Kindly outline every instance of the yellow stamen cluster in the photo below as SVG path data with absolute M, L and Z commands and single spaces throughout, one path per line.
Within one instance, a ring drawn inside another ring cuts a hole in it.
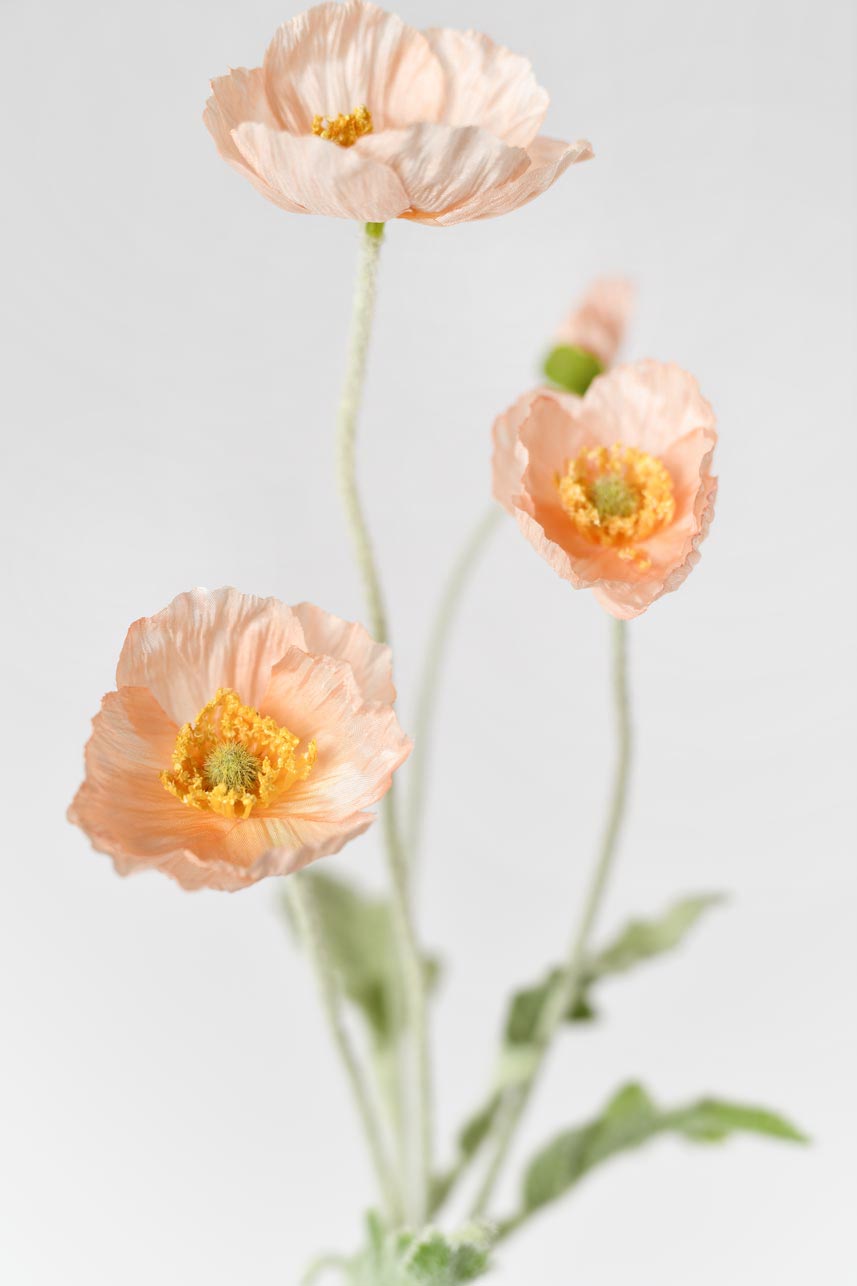
M 636 546 L 672 521 L 675 511 L 672 477 L 660 460 L 638 449 L 617 444 L 611 447 L 588 447 L 567 465 L 565 474 L 557 477 L 556 481 L 562 507 L 580 534 L 593 543 L 613 548 L 621 559 L 632 561 L 643 571 L 651 565 L 651 558 Z
M 316 759 L 317 749 L 313 740 L 301 754 L 296 754 L 300 739 L 273 719 L 242 703 L 236 692 L 221 688 L 192 723 L 185 724 L 179 732 L 173 753 L 172 770 L 160 773 L 160 780 L 167 790 L 187 805 L 231 818 L 247 818 L 255 807 L 264 807 L 275 802 L 297 781 L 302 781 L 308 776 Z
M 352 147 L 359 138 L 374 131 L 371 113 L 365 105 L 361 105 L 348 115 L 340 114 L 334 118 L 318 115 L 314 116 L 312 124 L 312 135 L 334 142 L 343 147 Z

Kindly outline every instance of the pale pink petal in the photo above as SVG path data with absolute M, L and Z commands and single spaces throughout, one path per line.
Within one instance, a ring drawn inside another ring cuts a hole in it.
M 152 617 L 140 619 L 130 627 L 117 667 L 117 686 L 147 686 L 172 720 L 178 725 L 192 721 L 220 687 L 233 688 L 247 705 L 257 706 L 268 685 L 272 668 L 291 646 L 304 646 L 302 625 L 290 609 L 274 598 L 263 599 L 226 588 L 210 592 L 200 588 L 177 596 L 168 607 Z
M 384 222 L 403 213 L 411 202 L 393 169 L 356 146 L 345 148 L 327 140 L 309 135 L 299 137 L 261 125 L 249 123 L 240 126 L 233 135 L 239 151 L 249 165 L 271 189 L 306 212 L 369 222 Z
M 364 700 L 392 704 L 397 697 L 392 677 L 392 655 L 389 646 L 376 642 L 361 624 L 343 620 L 310 603 L 301 603 L 293 609 L 303 628 L 306 651 L 317 656 L 327 655 L 350 666 Z
M 715 418 L 712 408 L 702 395 L 695 378 L 677 365 L 648 360 L 619 366 L 593 382 L 581 403 L 578 418 L 581 429 L 593 444 L 611 445 L 619 442 L 661 457 L 679 439 L 697 429 L 715 430 Z
M 372 116 L 375 130 L 401 127 L 418 120 L 437 120 L 444 89 L 443 72 L 424 35 L 395 16 L 363 0 L 347 0 L 343 3 L 322 3 L 279 27 L 265 55 L 264 66 L 268 94 L 284 127 L 294 134 L 309 134 L 314 116 L 336 117 L 366 105 Z
M 566 319 L 555 335 L 555 344 L 581 348 L 597 357 L 605 367 L 613 363 L 624 338 L 634 299 L 634 287 L 628 280 L 621 278 L 603 278 L 593 283 L 577 306 Z
M 86 832 L 95 848 L 112 856 L 121 874 L 143 867 L 163 865 L 184 849 L 192 849 L 205 856 L 216 854 L 221 839 L 234 823 L 184 805 L 165 789 L 158 776 L 162 770 L 169 769 L 178 729 L 145 687 L 125 687 L 104 697 L 101 711 L 93 721 L 93 732 L 86 748 L 86 779 L 69 810 L 69 818 Z
M 422 214 L 440 215 L 500 185 L 507 184 L 526 170 L 530 163 L 526 151 L 511 147 L 478 127 L 457 128 L 445 125 L 417 124 L 408 129 L 369 135 L 359 141 L 354 150 L 384 160 L 398 175 L 407 194 L 411 209 L 408 217 L 418 218 Z
M 441 113 L 437 119 L 443 123 L 458 126 L 478 125 L 512 146 L 526 147 L 535 138 L 544 119 L 549 102 L 549 95 L 536 81 L 530 61 L 497 44 L 487 36 L 477 32 L 446 29 L 432 29 L 424 32 L 444 70 L 446 83 Z
M 364 700 L 350 665 L 327 657 L 312 656 L 298 649 L 291 649 L 276 666 L 260 709 L 301 738 L 303 745 L 314 739 L 318 747 L 317 760 L 307 779 L 292 786 L 280 803 L 271 806 L 270 815 L 293 820 L 300 817 L 339 822 L 377 802 L 388 791 L 393 773 L 410 753 L 411 743 L 399 727 L 393 707 Z
M 264 878 L 292 874 L 320 858 L 337 853 L 350 840 L 365 832 L 375 819 L 371 814 L 357 814 L 345 821 L 333 823 L 283 817 L 252 817 L 235 823 L 225 838 L 221 850 L 225 856 L 207 859 L 188 849 L 176 854 L 157 868 L 175 880 L 185 890 L 210 889 L 232 892 L 246 888 Z
M 513 513 L 518 501 L 522 479 L 528 463 L 528 455 L 521 439 L 522 429 L 529 420 L 532 408 L 536 400 L 543 397 L 553 399 L 558 405 L 571 404 L 578 400 L 575 395 L 557 392 L 553 390 L 537 388 L 525 394 L 495 421 L 492 432 L 493 447 L 492 468 L 492 494 L 508 512 Z
M 211 85 L 213 92 L 206 105 L 203 120 L 214 140 L 220 155 L 245 177 L 268 199 L 290 212 L 301 212 L 301 207 L 273 189 L 249 166 L 236 147 L 232 134 L 233 130 L 244 121 L 260 123 L 276 129 L 280 127 L 266 94 L 262 68 L 251 69 L 239 68 L 231 71 L 228 75 L 212 80 Z
M 583 139 L 571 144 L 539 136 L 527 149 L 531 165 L 519 178 L 479 193 L 456 208 L 437 216 L 408 213 L 404 216 L 424 223 L 449 226 L 462 222 L 499 216 L 510 212 L 530 202 L 547 190 L 570 165 L 592 158 L 593 154 L 590 144 Z

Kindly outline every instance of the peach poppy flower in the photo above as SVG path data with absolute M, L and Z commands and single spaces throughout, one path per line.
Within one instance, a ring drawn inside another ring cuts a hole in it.
M 421 32 L 365 0 L 319 4 L 278 28 L 258 69 L 237 69 L 213 81 L 204 119 L 221 155 L 266 197 L 288 212 L 320 214 L 379 223 L 398 217 L 444 226 L 508 213 L 543 193 L 570 165 L 593 155 L 589 142 L 563 143 L 538 134 L 550 99 L 535 80 L 530 63 L 477 32 L 434 29 Z
M 692 376 L 676 366 L 649 360 L 617 367 L 594 381 L 584 397 L 543 389 L 532 390 L 498 418 L 494 426 L 493 495 L 516 519 L 523 533 L 557 573 L 577 588 L 591 588 L 599 602 L 616 618 L 629 619 L 643 613 L 658 597 L 679 587 L 699 559 L 699 547 L 712 521 L 717 482 L 709 470 L 717 438 L 715 416 Z
M 131 625 L 117 665 L 117 690 L 105 696 L 86 750 L 86 778 L 69 811 L 69 819 L 84 830 L 97 850 L 110 855 L 120 875 L 156 867 L 187 888 L 241 889 L 268 875 L 287 875 L 338 849 L 370 826 L 374 816 L 364 811 L 384 795 L 412 746 L 395 719 L 390 649 L 374 642 L 362 626 L 343 621 L 307 603 L 291 609 L 273 598 L 256 598 L 228 588 L 210 592 L 198 589 L 179 595 L 164 611 Z

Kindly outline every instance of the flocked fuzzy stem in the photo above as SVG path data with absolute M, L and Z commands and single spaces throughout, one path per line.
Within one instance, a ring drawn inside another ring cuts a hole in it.
M 559 983 L 549 994 L 535 1031 L 533 1060 L 526 1078 L 508 1091 L 492 1136 L 493 1147 L 487 1171 L 477 1196 L 473 1211 L 474 1215 L 483 1215 L 487 1209 L 516 1131 L 543 1068 L 548 1050 L 574 999 L 580 992 L 584 978 L 591 937 L 613 866 L 626 805 L 632 745 L 627 658 L 627 628 L 625 622 L 616 619 L 612 624 L 613 644 L 613 686 L 618 746 L 614 778 L 609 810 L 597 860 L 580 919 Z
M 437 706 L 439 683 L 449 637 L 456 619 L 463 595 L 475 566 L 503 515 L 502 509 L 495 504 L 480 520 L 468 537 L 453 565 L 446 581 L 430 633 L 422 669 L 414 727 L 414 748 L 409 766 L 409 787 L 407 799 L 406 826 L 407 852 L 412 864 L 417 858 L 422 827 L 428 762 L 431 747 L 433 718 Z
M 400 1177 L 407 1195 L 405 1215 L 412 1224 L 420 1227 L 426 1216 L 431 1158 L 431 1101 L 425 972 L 415 933 L 408 881 L 408 862 L 399 827 L 395 791 L 392 787 L 381 804 L 385 843 L 392 885 L 392 909 L 400 958 L 408 1048 L 404 1068 L 407 1087 L 400 1086 L 401 1101 L 398 1115 L 402 1136 L 404 1173 Z M 358 490 L 356 475 L 356 435 L 375 305 L 377 272 L 385 226 L 369 223 L 361 229 L 361 248 L 355 292 L 345 382 L 339 410 L 337 445 L 338 478 L 353 547 L 364 587 L 372 632 L 378 642 L 389 642 L 387 616 L 376 561 Z
M 398 1188 L 388 1160 L 382 1125 L 375 1102 L 350 1039 L 342 1011 L 338 986 L 320 929 L 310 878 L 298 873 L 287 881 L 287 890 L 300 939 L 314 968 L 323 1009 L 335 1044 L 343 1062 L 366 1137 L 387 1217 L 395 1224 L 401 1217 Z

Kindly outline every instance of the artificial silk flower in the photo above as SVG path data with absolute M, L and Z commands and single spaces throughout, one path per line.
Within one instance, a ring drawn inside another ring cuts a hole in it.
M 105 696 L 86 750 L 86 777 L 68 813 L 100 852 L 109 853 L 122 876 L 150 867 L 163 871 L 185 888 L 241 889 L 268 875 L 287 875 L 340 848 L 371 825 L 373 815 L 364 811 L 383 796 L 412 746 L 395 719 L 390 649 L 373 641 L 362 625 L 345 622 L 308 603 L 291 608 L 272 598 L 256 598 L 228 588 L 210 592 L 198 589 L 180 595 L 160 613 L 131 625 L 117 666 L 117 690 Z
M 221 155 L 264 195 L 288 212 L 321 214 L 378 223 L 399 217 L 439 226 L 508 213 L 543 193 L 572 164 L 593 156 L 585 139 L 569 144 L 538 135 L 550 98 L 535 80 L 530 62 L 475 32 L 437 29 L 421 32 L 365 0 L 321 4 L 282 25 L 274 35 L 259 69 L 237 69 L 213 81 L 204 119 Z
M 540 388 L 527 394 L 496 420 L 494 428 L 493 495 L 516 519 L 522 532 L 559 575 L 578 588 L 590 588 L 607 611 L 621 620 L 638 616 L 663 594 L 678 588 L 699 560 L 699 547 L 712 522 L 716 485 L 709 468 L 717 438 L 715 416 L 693 377 L 677 366 L 649 360 L 617 367 L 594 381 L 584 397 Z

